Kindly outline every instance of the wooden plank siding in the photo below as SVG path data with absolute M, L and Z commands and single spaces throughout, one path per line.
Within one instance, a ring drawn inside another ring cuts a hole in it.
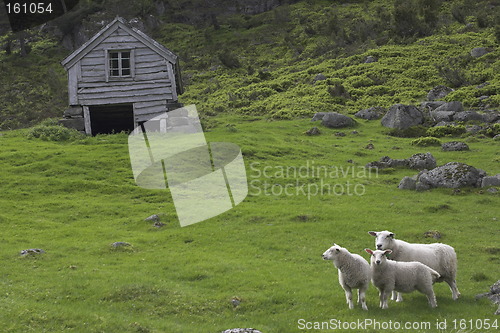
M 177 95 L 172 84 L 174 78 L 171 66 L 163 57 L 145 45 L 139 40 L 122 29 L 117 29 L 89 52 L 74 67 L 80 67 L 79 82 L 74 86 L 77 86 L 77 104 L 84 105 L 98 105 L 118 103 L 135 103 L 154 102 L 151 112 L 158 112 L 165 109 L 166 101 L 177 101 Z M 119 78 L 107 77 L 106 53 L 111 50 L 133 50 L 133 76 Z M 144 104 L 137 104 L 137 112 L 144 113 Z

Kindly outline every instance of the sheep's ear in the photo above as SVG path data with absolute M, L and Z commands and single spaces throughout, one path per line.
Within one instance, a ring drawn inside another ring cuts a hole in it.
M 336 252 L 340 252 L 340 249 L 338 248 L 336 248 Z
M 384 252 L 384 256 L 385 254 L 386 256 L 392 253 L 392 250 L 385 250 Z
M 371 236 L 377 237 L 377 232 L 373 231 L 369 231 L 368 234 L 373 235 Z
M 389 237 L 394 239 L 395 234 L 394 233 L 390 233 L 389 236 Z
M 364 250 L 371 255 L 373 255 L 373 251 L 371 249 L 367 248 Z

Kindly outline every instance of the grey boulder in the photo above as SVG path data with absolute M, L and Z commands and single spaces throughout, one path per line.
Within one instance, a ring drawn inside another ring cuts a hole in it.
M 458 141 L 454 141 L 450 142 L 447 142 L 442 144 L 441 147 L 443 151 L 462 151 L 469 150 L 469 146 L 466 143 Z
M 324 115 L 322 119 L 322 125 L 323 125 L 330 128 L 341 128 L 353 126 L 356 122 L 351 118 L 345 115 L 339 113 L 333 112 L 329 112 Z
M 427 100 L 432 101 L 438 100 L 443 98 L 451 92 L 454 91 L 453 89 L 443 85 L 440 85 L 433 88 L 428 92 L 427 96 Z
M 425 186 L 432 188 L 444 187 L 445 188 L 457 188 L 471 186 L 476 187 L 481 184 L 481 179 L 485 176 L 484 171 L 477 169 L 474 167 L 463 163 L 455 162 L 450 162 L 442 166 L 437 167 L 429 171 L 421 173 L 417 181 L 421 183 Z
M 372 107 L 370 108 L 361 110 L 354 114 L 355 117 L 367 120 L 374 120 L 378 119 L 382 116 L 383 112 L 383 109 L 379 107 Z
M 414 126 L 422 124 L 424 120 L 424 115 L 419 109 L 412 105 L 397 104 L 390 107 L 388 111 L 384 116 L 381 121 L 382 125 L 389 128 L 404 129 Z

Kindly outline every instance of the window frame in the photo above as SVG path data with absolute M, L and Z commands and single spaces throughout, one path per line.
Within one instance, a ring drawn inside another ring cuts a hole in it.
M 105 68 L 106 82 L 113 81 L 121 81 L 129 79 L 135 79 L 135 49 L 105 49 Z M 122 53 L 129 53 L 129 74 L 123 75 L 123 60 L 128 58 L 122 58 Z M 118 68 L 115 69 L 111 64 L 112 59 L 111 54 L 118 53 Z M 119 75 L 112 75 L 112 71 L 117 70 L 119 71 Z

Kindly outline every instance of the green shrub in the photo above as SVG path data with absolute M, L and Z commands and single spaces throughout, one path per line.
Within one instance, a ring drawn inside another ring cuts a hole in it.
M 493 137 L 499 134 L 500 134 L 500 123 L 496 123 L 486 129 L 486 134 L 489 136 Z
M 427 128 L 425 126 L 419 125 L 418 126 L 414 126 L 406 129 L 391 129 L 387 134 L 391 136 L 407 138 L 415 138 L 424 136 L 427 132 Z
M 29 139 L 36 138 L 41 139 L 47 141 L 67 141 L 76 139 L 80 138 L 84 135 L 74 129 L 70 129 L 59 125 L 39 125 L 34 127 L 28 131 L 27 136 Z
M 427 137 L 436 137 L 453 136 L 457 136 L 465 133 L 467 131 L 466 130 L 464 125 L 459 125 L 455 126 L 451 125 L 446 125 L 448 126 L 438 126 L 429 128 L 426 132 Z
M 441 141 L 437 138 L 433 137 L 422 137 L 411 141 L 411 144 L 417 146 L 425 147 L 432 146 L 439 146 L 441 145 Z

